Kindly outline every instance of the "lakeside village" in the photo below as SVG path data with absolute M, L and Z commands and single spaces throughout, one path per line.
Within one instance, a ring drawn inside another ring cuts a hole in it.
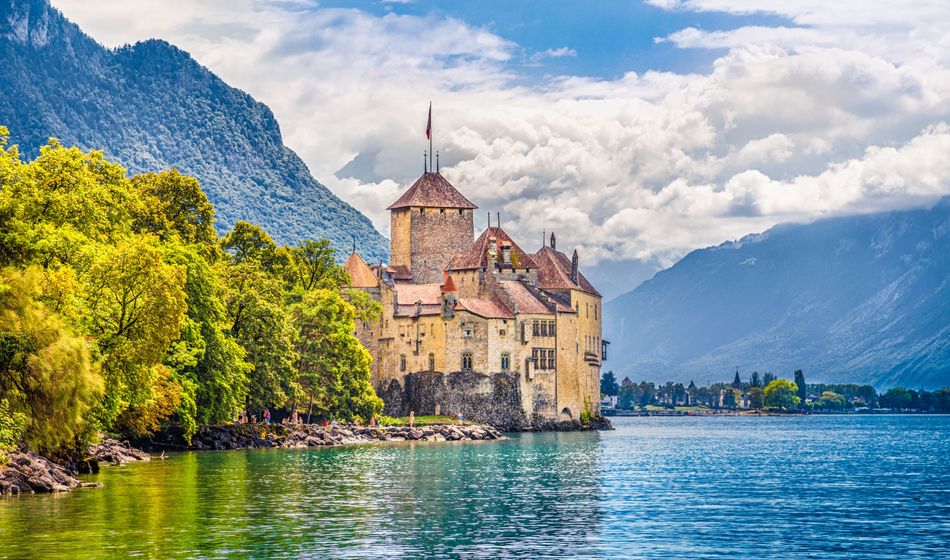
M 737 369 L 732 383 L 717 383 L 699 388 L 692 380 L 688 385 L 671 381 L 664 384 L 642 381 L 638 384 L 626 376 L 619 384 L 612 370 L 605 372 L 601 379 L 601 410 L 605 416 L 660 416 L 734 414 L 836 414 L 859 413 L 927 413 L 950 414 L 950 388 L 941 388 L 934 391 L 916 390 L 894 387 L 881 394 L 871 385 L 806 383 L 804 372 L 798 369 L 794 373 L 794 381 L 778 378 L 773 374 L 753 371 L 745 382 Z

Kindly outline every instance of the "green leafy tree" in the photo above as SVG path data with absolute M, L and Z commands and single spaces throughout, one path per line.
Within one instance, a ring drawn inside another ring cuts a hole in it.
M 784 379 L 775 379 L 768 384 L 764 390 L 764 401 L 766 406 L 785 410 L 789 410 L 795 408 L 799 405 L 800 400 L 796 393 L 798 389 L 795 383 L 789 381 Z
M 600 390 L 601 394 L 609 396 L 614 396 L 618 395 L 620 389 L 617 382 L 615 375 L 612 370 L 604 373 L 602 376 L 600 384 Z
M 135 227 L 141 231 L 153 233 L 164 240 L 171 233 L 178 235 L 182 242 L 208 248 L 217 246 L 218 239 L 214 227 L 214 209 L 196 179 L 180 174 L 176 169 L 156 173 L 147 173 L 134 176 L 131 181 L 133 188 L 137 190 L 144 202 L 142 210 L 137 217 Z
M 225 270 L 227 277 L 226 313 L 229 324 L 228 333 L 247 351 L 246 360 L 254 365 L 248 376 L 247 404 L 253 409 L 284 406 L 298 394 L 297 372 L 294 367 L 295 353 L 293 342 L 295 334 L 289 319 L 288 309 L 284 306 L 284 291 L 282 282 L 267 272 L 256 261 L 247 261 L 227 266 Z
M 304 241 L 292 250 L 293 261 L 297 275 L 297 286 L 305 292 L 317 289 L 323 289 L 338 290 L 347 284 L 349 280 L 344 269 L 336 263 L 335 252 L 326 239 L 317 241 Z
M 301 383 L 308 398 L 308 423 L 315 409 L 322 416 L 349 418 L 355 417 L 366 418 L 382 410 L 382 401 L 375 394 L 370 383 L 370 354 L 354 336 L 355 326 L 355 309 L 334 290 L 316 289 L 304 295 L 301 301 L 292 307 L 292 320 L 298 330 L 296 366 Z
M 5 399 L 0 399 L 0 466 L 6 463 L 9 453 L 17 449 L 26 427 L 26 415 L 22 413 L 12 411 L 9 402 Z
M 750 408 L 755 409 L 759 409 L 763 408 L 764 404 L 764 390 L 760 387 L 753 387 L 749 392 L 749 404 Z
M 879 400 L 882 407 L 900 410 L 910 408 L 912 401 L 912 396 L 910 391 L 902 387 L 896 387 L 889 389 L 883 396 L 882 394 Z
M 50 312 L 38 298 L 43 281 L 41 271 L 35 267 L 22 271 L 6 269 L 0 273 L 0 398 L 9 410 L 7 430 L 15 434 L 19 425 L 25 432 L 25 441 L 34 448 L 44 452 L 54 453 L 90 437 L 89 413 L 101 394 L 103 385 L 86 340 L 73 334 L 56 314 Z
M 845 409 L 847 403 L 844 396 L 831 391 L 823 392 L 819 401 L 819 405 L 822 409 L 837 410 Z
M 185 267 L 164 263 L 163 252 L 146 238 L 138 237 L 104 249 L 85 275 L 84 305 L 86 309 L 85 320 L 88 332 L 94 335 L 103 354 L 103 372 L 106 382 L 106 393 L 100 414 L 107 427 L 116 421 L 116 428 L 137 430 L 140 426 L 151 426 L 160 420 L 164 407 L 155 408 L 157 403 L 167 401 L 170 396 L 161 394 L 162 389 L 168 387 L 163 371 L 156 369 L 181 332 L 187 307 L 184 287 Z

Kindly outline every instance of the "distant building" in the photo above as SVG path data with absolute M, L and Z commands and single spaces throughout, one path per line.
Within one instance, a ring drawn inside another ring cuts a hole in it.
M 438 172 L 426 172 L 391 206 L 391 263 L 371 267 L 354 251 L 345 265 L 353 287 L 367 292 L 383 305 L 383 319 L 359 326 L 357 335 L 373 356 L 372 381 L 378 394 L 385 400 L 385 414 L 459 414 L 500 425 L 525 426 L 560 419 L 577 419 L 585 407 L 596 412 L 600 405 L 600 371 L 605 345 L 601 337 L 602 313 L 601 296 L 580 271 L 578 251 L 570 257 L 557 250 L 555 234 L 537 253 L 529 254 L 497 223 L 474 238 L 474 205 Z

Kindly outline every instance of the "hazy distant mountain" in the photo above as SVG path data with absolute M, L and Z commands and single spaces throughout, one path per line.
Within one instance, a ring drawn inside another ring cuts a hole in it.
M 781 225 L 761 234 L 690 253 L 673 267 L 606 305 L 605 337 L 612 342 L 607 366 L 622 376 L 659 380 L 730 381 L 737 366 L 745 379 L 752 370 L 769 371 L 791 378 L 793 369 L 803 368 L 809 380 L 871 383 L 877 386 L 937 387 L 950 385 L 950 200 L 945 199 L 931 209 L 822 220 L 808 225 Z
M 386 257 L 388 242 L 375 230 L 368 219 L 312 178 L 303 161 L 283 144 L 279 127 L 269 108 L 238 89 L 232 88 L 181 50 L 163 41 L 151 40 L 113 50 L 102 47 L 43 0 L 0 0 L 0 124 L 9 127 L 13 140 L 29 158 L 53 135 L 65 144 L 102 150 L 134 172 L 176 168 L 198 178 L 218 211 L 219 228 L 227 229 L 239 218 L 260 224 L 279 241 L 292 242 L 302 238 L 327 237 L 338 248 L 348 252 L 354 237 L 368 260 Z

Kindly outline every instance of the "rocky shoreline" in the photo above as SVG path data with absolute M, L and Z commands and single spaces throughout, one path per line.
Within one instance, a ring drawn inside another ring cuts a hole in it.
M 15 452 L 9 455 L 7 464 L 0 468 L 0 495 L 68 491 L 82 487 L 95 487 L 101 484 L 80 481 L 76 475 L 100 472 L 100 465 L 118 465 L 139 461 L 150 461 L 150 452 L 190 450 L 224 450 L 274 448 L 293 449 L 371 443 L 417 441 L 425 442 L 501 440 L 507 437 L 493 426 L 474 424 L 441 424 L 416 427 L 400 426 L 367 427 L 347 425 L 325 426 L 315 425 L 231 424 L 201 427 L 188 443 L 181 428 L 171 427 L 147 438 L 129 442 L 121 442 L 108 438 L 90 447 L 84 456 L 68 461 L 56 462 L 28 451 Z M 572 431 L 613 429 L 608 419 L 598 418 L 586 425 L 573 421 L 553 421 L 528 427 L 521 431 Z
M 86 455 L 75 461 L 65 461 L 61 464 L 29 451 L 20 451 L 9 454 L 6 465 L 0 466 L 0 495 L 60 492 L 68 491 L 81 487 L 99 487 L 100 483 L 82 482 L 75 477 L 79 474 L 98 472 L 100 464 L 118 465 L 131 462 L 151 460 L 149 454 L 109 438 L 104 438 L 100 443 L 90 447 Z
M 501 432 L 489 426 L 479 425 L 434 425 L 411 428 L 404 426 L 367 427 L 343 425 L 334 426 L 306 425 L 292 426 L 260 424 L 233 424 L 202 427 L 192 438 L 190 444 L 186 442 L 180 429 L 172 428 L 156 434 L 145 440 L 134 442 L 143 449 L 155 452 L 166 450 L 223 450 L 269 448 L 301 448 L 383 442 L 424 441 L 472 441 L 506 439 Z

